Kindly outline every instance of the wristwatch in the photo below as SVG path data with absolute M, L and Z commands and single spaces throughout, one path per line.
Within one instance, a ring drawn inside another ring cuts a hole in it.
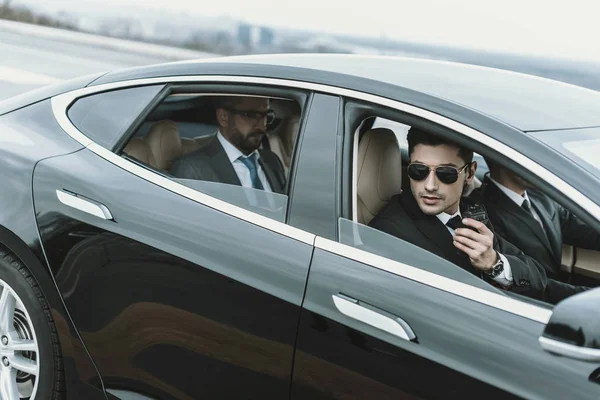
M 494 278 L 500 275 L 504 270 L 504 265 L 502 259 L 499 254 L 500 253 L 496 252 L 498 261 L 492 266 L 491 270 L 487 271 L 484 271 L 490 278 Z

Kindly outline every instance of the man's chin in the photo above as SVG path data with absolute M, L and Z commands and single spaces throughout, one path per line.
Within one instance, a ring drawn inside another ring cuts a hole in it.
M 443 212 L 444 211 L 444 207 L 439 205 L 428 205 L 420 201 L 418 203 L 419 207 L 424 214 L 429 215 L 437 215 Z

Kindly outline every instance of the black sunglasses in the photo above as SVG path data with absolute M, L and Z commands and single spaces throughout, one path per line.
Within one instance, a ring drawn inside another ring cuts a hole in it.
M 249 111 L 240 110 L 232 109 L 225 109 L 235 114 L 239 115 L 255 122 L 257 122 L 266 117 L 267 124 L 271 124 L 275 119 L 276 115 L 274 110 L 269 110 L 265 112 Z
M 459 169 L 455 167 L 447 166 L 432 167 L 421 163 L 410 163 L 407 170 L 409 178 L 418 181 L 423 180 L 427 178 L 431 170 L 434 170 L 437 177 L 442 183 L 447 184 L 455 183 L 458 179 L 459 174 L 468 166 L 472 163 L 468 163 Z

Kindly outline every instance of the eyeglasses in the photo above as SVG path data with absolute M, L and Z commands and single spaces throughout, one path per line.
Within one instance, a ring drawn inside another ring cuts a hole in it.
M 250 111 L 231 109 L 225 109 L 233 113 L 241 116 L 256 123 L 266 117 L 266 123 L 271 124 L 275 120 L 276 114 L 274 110 L 269 110 L 265 112 Z
M 408 175 L 412 180 L 421 181 L 427 178 L 431 170 L 435 171 L 437 177 L 443 184 L 451 184 L 456 182 L 460 173 L 472 163 L 467 163 L 461 169 L 449 166 L 442 166 L 434 167 L 419 163 L 411 163 L 408 167 Z

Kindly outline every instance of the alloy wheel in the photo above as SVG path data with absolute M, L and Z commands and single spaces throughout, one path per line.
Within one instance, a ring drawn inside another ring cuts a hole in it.
M 0 279 L 0 397 L 4 400 L 35 399 L 39 373 L 39 351 L 38 344 L 31 319 L 21 300 L 14 290 L 6 283 Z

